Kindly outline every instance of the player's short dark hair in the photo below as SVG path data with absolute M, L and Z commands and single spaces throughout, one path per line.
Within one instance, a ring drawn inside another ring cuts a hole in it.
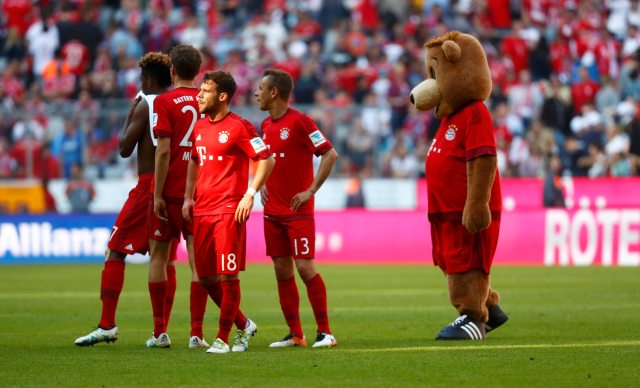
M 149 52 L 142 57 L 139 61 L 138 64 L 141 69 L 142 76 L 150 77 L 156 81 L 160 87 L 165 88 L 171 86 L 172 82 L 170 69 L 171 63 L 169 56 L 159 52 Z
M 283 100 L 288 101 L 291 93 L 293 89 L 293 82 L 292 78 L 290 74 L 284 71 L 275 69 L 268 69 L 263 72 L 263 77 L 267 77 L 269 82 L 270 86 L 275 87 Z
M 169 56 L 170 56 L 171 63 L 177 74 L 181 79 L 188 80 L 193 80 L 199 72 L 202 61 L 202 57 L 199 51 L 194 46 L 181 44 L 173 47 L 170 52 Z
M 213 81 L 217 86 L 217 93 L 223 93 L 221 92 L 227 93 L 228 97 L 227 103 L 231 101 L 237 89 L 237 85 L 234 78 L 230 73 L 218 70 L 219 71 L 209 71 L 205 73 L 203 78 L 203 82 L 209 81 Z

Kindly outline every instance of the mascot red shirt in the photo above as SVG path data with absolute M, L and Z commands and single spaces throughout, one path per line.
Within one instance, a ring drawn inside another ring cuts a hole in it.
M 443 118 L 430 147 L 426 161 L 426 170 L 428 201 L 428 217 L 431 224 L 436 226 L 431 239 L 437 239 L 438 244 L 442 249 L 433 252 L 434 262 L 448 273 L 463 272 L 474 269 L 480 265 L 488 274 L 497 243 L 499 224 L 490 225 L 484 234 L 489 234 L 488 238 L 489 244 L 484 247 L 476 263 L 473 250 L 479 247 L 473 235 L 460 225 L 467 196 L 467 162 L 479 157 L 496 155 L 496 146 L 494 132 L 490 114 L 482 102 L 475 101 L 467 104 L 453 114 Z M 499 221 L 502 207 L 500 181 L 497 171 L 491 190 L 489 204 L 492 222 Z M 454 237 L 461 234 L 463 241 Z

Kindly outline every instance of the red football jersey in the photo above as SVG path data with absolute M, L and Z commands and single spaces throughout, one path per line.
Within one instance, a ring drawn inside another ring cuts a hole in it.
M 221 120 L 213 122 L 206 117 L 195 124 L 192 157 L 199 165 L 198 176 L 195 197 L 194 216 L 210 215 L 235 212 L 238 204 L 247 190 L 249 179 L 249 159 L 257 160 L 269 158 L 271 153 L 258 134 L 256 130 L 250 122 L 233 113 L 230 113 Z
M 429 150 L 426 160 L 426 174 L 428 198 L 428 211 L 430 220 L 461 221 L 467 193 L 467 180 L 466 165 L 468 161 L 481 156 L 490 155 L 496 155 L 496 146 L 493 123 L 489 112 L 483 103 L 477 101 L 468 104 L 453 114 L 443 118 Z M 496 172 L 489 205 L 492 213 L 501 211 L 502 205 L 499 174 Z
M 199 118 L 198 107 L 196 97 L 199 90 L 194 88 L 179 87 L 160 95 L 154 100 L 153 131 L 156 137 L 170 137 L 170 162 L 163 192 L 163 198 L 182 201 L 184 197 L 188 164 L 191 158 L 192 142 L 194 125 Z M 155 184 L 155 178 L 152 187 L 152 192 Z
M 268 194 L 268 200 L 265 206 L 265 214 L 275 216 L 306 215 L 312 215 L 314 210 L 314 197 L 295 213 L 289 208 L 293 196 L 308 189 L 314 178 L 313 155 L 321 155 L 333 148 L 332 144 L 321 132 L 310 117 L 294 109 L 290 109 L 281 117 L 274 121 L 270 116 L 263 121 L 262 126 L 263 139 L 274 155 L 276 163 L 269 178 L 266 183 Z

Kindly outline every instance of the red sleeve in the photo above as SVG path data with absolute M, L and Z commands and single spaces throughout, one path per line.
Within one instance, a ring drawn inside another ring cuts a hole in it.
M 200 120 L 198 120 L 195 125 L 193 131 L 193 135 L 191 151 L 191 159 L 195 161 L 199 164 L 200 164 L 200 156 L 197 150 L 196 142 L 195 138 L 196 139 L 199 134 L 199 132 Z
M 158 96 L 154 101 L 154 113 L 157 118 L 157 120 L 153 128 L 153 132 L 156 137 L 170 137 L 172 133 L 172 128 L 171 121 L 169 115 L 169 110 L 168 103 L 167 99 L 162 96 Z
M 306 115 L 302 114 L 296 122 L 296 126 L 302 129 L 302 136 L 304 145 L 317 156 L 323 155 L 333 147 L 329 140 L 324 135 L 320 130 L 312 119 Z
M 469 108 L 468 116 L 468 124 L 465 131 L 465 142 L 466 160 L 469 161 L 481 156 L 492 155 L 496 155 L 496 151 L 495 132 L 493 126 L 491 117 L 486 107 L 480 102 L 472 104 Z
M 268 158 L 272 153 L 258 134 L 254 126 L 248 121 L 243 119 L 243 120 L 238 121 L 237 125 L 242 127 L 238 141 L 238 145 L 242 150 L 246 154 L 253 160 L 259 160 Z

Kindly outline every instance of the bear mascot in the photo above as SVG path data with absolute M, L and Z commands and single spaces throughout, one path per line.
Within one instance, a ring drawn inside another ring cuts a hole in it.
M 426 175 L 428 198 L 428 219 L 430 223 L 434 263 L 446 274 L 450 301 L 460 316 L 438 333 L 436 340 L 477 340 L 486 338 L 486 333 L 505 323 L 509 318 L 498 305 L 499 294 L 490 287 L 490 270 L 498 239 L 502 205 L 499 175 L 497 171 L 496 143 L 491 116 L 483 102 L 491 93 L 492 83 L 486 56 L 480 42 L 473 36 L 455 31 L 427 41 L 426 68 L 428 78 L 413 89 L 410 98 L 416 109 L 425 111 L 434 109 L 434 114 L 441 122 L 426 156 Z

